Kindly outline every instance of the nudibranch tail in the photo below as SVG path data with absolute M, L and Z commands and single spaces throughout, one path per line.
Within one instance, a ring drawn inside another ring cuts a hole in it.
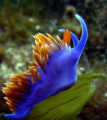
M 69 31 L 70 30 L 59 29 L 59 31 L 64 32 L 64 36 L 62 41 L 57 35 L 57 40 L 54 39 L 51 35 L 47 33 L 47 36 L 41 33 L 36 34 L 34 37 L 36 46 L 32 45 L 33 49 L 33 56 L 35 61 L 30 61 L 31 66 L 29 67 L 27 72 L 19 74 L 15 74 L 17 75 L 11 77 L 10 80 L 11 82 L 5 84 L 6 86 L 7 87 L 3 87 L 3 91 L 6 97 L 5 98 L 6 101 L 13 113 L 11 114 L 5 114 L 4 116 L 7 118 L 17 119 L 21 119 L 28 115 L 32 109 L 34 105 L 53 95 L 57 94 L 61 91 L 68 89 L 77 81 L 77 75 L 76 73 L 78 68 L 77 65 L 79 61 L 81 54 L 82 51 L 86 43 L 88 34 L 87 32 L 87 28 L 83 19 L 78 15 L 76 15 L 76 16 L 82 25 L 82 36 L 80 42 L 78 39 L 75 34 Z M 71 48 L 69 45 L 71 38 L 73 39 L 74 47 L 75 48 Z

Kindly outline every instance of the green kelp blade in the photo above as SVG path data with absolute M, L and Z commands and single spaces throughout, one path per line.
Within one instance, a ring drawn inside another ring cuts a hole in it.
M 85 74 L 78 76 L 78 80 L 75 84 L 74 86 L 69 89 L 65 91 L 61 92 L 58 94 L 54 96 L 52 96 L 36 105 L 34 107 L 29 116 L 26 117 L 25 120 L 76 120 L 76 117 L 80 112 L 83 107 L 89 100 L 95 92 L 97 88 L 96 87 L 95 83 L 92 82 L 92 79 L 101 78 L 105 78 L 105 76 L 101 74 L 93 73 L 87 73 L 89 74 Z

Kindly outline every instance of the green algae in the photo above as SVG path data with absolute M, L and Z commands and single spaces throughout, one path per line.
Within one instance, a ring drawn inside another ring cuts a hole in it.
M 80 112 L 83 107 L 91 98 L 95 92 L 97 88 L 95 83 L 91 81 L 93 80 L 91 79 L 101 78 L 105 78 L 107 77 L 101 74 L 93 73 L 88 73 L 86 74 L 80 75 L 78 78 L 78 80 L 73 87 L 54 96 L 50 97 L 47 99 L 34 106 L 33 110 L 32 111 L 29 116 L 24 119 L 25 120 L 35 120 L 33 119 L 40 120 L 71 120 L 69 119 L 76 120 L 77 118 L 77 116 Z

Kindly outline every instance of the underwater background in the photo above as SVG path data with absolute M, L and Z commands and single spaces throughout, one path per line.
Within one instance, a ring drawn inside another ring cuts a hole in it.
M 32 49 L 31 45 L 35 44 L 32 36 L 39 32 L 44 34 L 49 33 L 55 37 L 58 35 L 62 37 L 62 34 L 57 31 L 61 28 L 68 29 L 74 33 L 80 38 L 82 30 L 80 24 L 77 19 L 76 21 L 75 14 L 77 13 L 83 17 L 87 25 L 88 29 L 88 34 L 89 34 L 87 43 L 82 55 L 79 65 L 78 75 L 85 73 L 93 72 L 100 73 L 107 75 L 107 11 L 107 0 L 0 0 L 0 115 L 0 120 L 10 120 L 3 117 L 2 114 L 11 112 L 5 102 L 3 98 L 4 94 L 2 92 L 2 87 L 4 86 L 3 82 L 9 82 L 9 77 L 27 70 L 29 65 L 29 61 L 33 61 Z M 97 91 L 93 96 L 91 100 L 85 105 L 81 112 L 78 116 L 78 120 L 107 120 L 107 81 L 103 80 L 100 81 L 96 80 L 98 87 Z M 71 45 L 72 47 L 72 42 Z

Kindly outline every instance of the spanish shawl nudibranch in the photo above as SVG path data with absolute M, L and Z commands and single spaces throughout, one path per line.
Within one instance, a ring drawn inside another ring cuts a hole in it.
M 57 41 L 49 34 L 47 32 L 47 36 L 43 35 L 44 34 L 39 33 L 34 36 L 36 46 L 37 47 L 33 46 L 33 56 L 35 60 L 35 62 L 30 62 L 31 65 L 26 73 L 17 74 L 14 76 L 10 77 L 11 82 L 7 83 L 5 83 L 6 87 L 3 87 L 3 91 L 6 96 L 5 99 L 8 105 L 12 111 L 14 113 L 10 114 L 7 114 L 3 115 L 7 118 L 16 119 L 21 119 L 28 115 L 33 108 L 34 105 L 42 101 L 47 98 L 71 87 L 77 80 L 77 75 L 76 73 L 78 68 L 77 65 L 79 61 L 81 55 L 86 43 L 88 35 L 87 27 L 83 19 L 77 14 L 76 13 L 76 17 L 80 22 L 82 26 L 82 35 L 80 41 L 78 39 L 75 34 L 69 31 L 69 30 L 60 29 L 58 30 L 64 33 L 63 41 L 57 35 Z M 74 46 L 74 48 L 69 47 L 70 39 L 72 38 Z

